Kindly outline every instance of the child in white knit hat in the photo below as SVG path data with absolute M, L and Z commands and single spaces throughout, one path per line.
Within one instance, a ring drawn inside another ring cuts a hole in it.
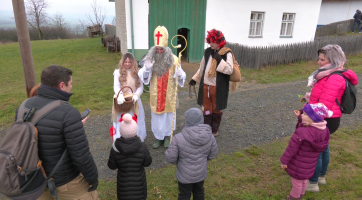
M 126 199 L 130 198 L 135 199 L 147 199 L 147 185 L 145 172 L 144 167 L 150 166 L 152 162 L 152 159 L 149 152 L 147 147 L 141 140 L 137 135 L 138 126 L 136 120 L 138 119 L 133 119 L 130 114 L 124 114 L 121 118 L 120 129 L 121 137 L 117 139 L 113 144 L 110 154 L 108 162 L 108 167 L 113 170 L 118 169 L 117 178 L 117 195 L 118 199 Z

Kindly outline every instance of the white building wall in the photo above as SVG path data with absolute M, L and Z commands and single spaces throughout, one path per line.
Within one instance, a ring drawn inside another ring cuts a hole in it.
M 319 18 L 318 23 L 318 25 L 324 25 L 329 24 L 335 22 L 347 20 L 349 19 L 353 19 L 353 17 L 357 9 L 358 9 L 362 10 L 362 1 L 326 1 L 328 2 L 323 1 L 321 6 Z
M 314 39 L 321 4 L 321 0 L 252 0 L 254 1 L 246 0 L 208 0 L 206 14 L 206 28 L 205 32 L 214 28 L 221 30 L 224 34 L 227 41 L 250 46 L 264 46 L 291 43 L 310 41 Z M 263 34 L 262 38 L 249 38 L 250 15 L 252 11 L 259 11 L 265 13 L 264 18 Z M 288 13 L 295 13 L 294 29 L 292 38 L 280 38 L 280 31 L 283 12 Z M 205 48 L 208 46 L 205 43 Z
M 132 0 L 133 11 L 133 22 L 134 44 L 134 49 L 148 49 L 148 23 L 149 5 L 147 0 Z M 125 0 L 126 5 L 127 27 L 127 47 L 128 49 L 132 49 L 131 19 L 130 6 L 130 2 L 131 0 Z

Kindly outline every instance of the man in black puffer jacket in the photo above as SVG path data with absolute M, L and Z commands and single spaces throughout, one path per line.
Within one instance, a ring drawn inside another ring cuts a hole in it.
M 86 200 L 99 199 L 96 189 L 98 185 L 98 171 L 90 151 L 88 141 L 83 126 L 81 116 L 78 110 L 71 106 L 68 102 L 71 95 L 72 83 L 72 71 L 63 67 L 55 65 L 51 65 L 43 70 L 41 77 L 41 85 L 38 89 L 37 96 L 30 98 L 24 107 L 39 109 L 51 102 L 55 100 L 61 100 L 65 102 L 62 105 L 56 108 L 40 120 L 36 125 L 38 132 L 38 154 L 47 175 L 49 175 L 67 148 L 67 153 L 61 163 L 52 177 L 54 180 L 59 200 L 78 199 Z M 50 194 L 48 187 L 38 199 L 43 200 L 53 199 Z

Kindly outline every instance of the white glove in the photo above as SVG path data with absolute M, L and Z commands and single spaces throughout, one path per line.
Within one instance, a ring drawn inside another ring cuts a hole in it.
M 182 70 L 176 70 L 175 75 L 179 77 L 183 76 L 182 75 Z
M 133 103 L 137 102 L 137 101 L 139 98 L 137 94 L 133 94 L 132 101 L 133 99 Z
M 123 104 L 125 100 L 123 94 L 119 94 L 118 99 L 117 97 L 117 102 L 119 105 Z
M 154 60 L 153 62 L 151 58 L 147 58 L 144 63 L 144 66 L 146 71 L 150 71 L 153 66 L 155 62 Z

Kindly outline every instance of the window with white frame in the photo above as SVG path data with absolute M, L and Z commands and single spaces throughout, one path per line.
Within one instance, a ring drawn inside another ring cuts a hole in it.
M 264 19 L 264 13 L 262 12 L 252 12 L 251 14 L 250 23 L 249 36 L 253 37 L 258 36 L 262 36 L 263 23 Z
M 281 26 L 280 36 L 292 36 L 294 23 L 295 17 L 295 13 L 283 13 L 282 21 Z

